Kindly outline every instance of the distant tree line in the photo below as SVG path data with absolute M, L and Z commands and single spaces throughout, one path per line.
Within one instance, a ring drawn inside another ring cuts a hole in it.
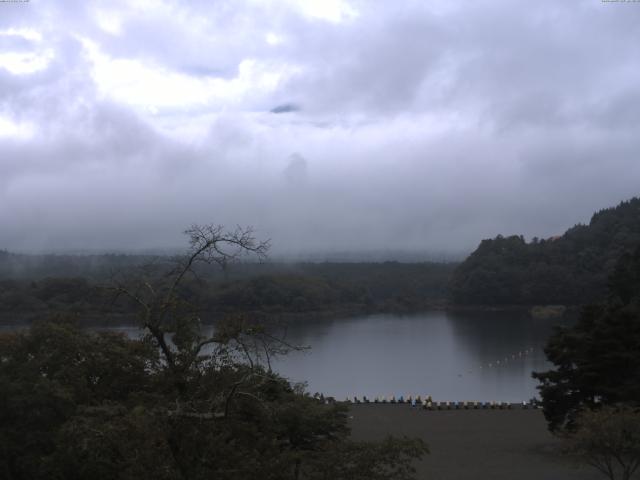
M 212 306 L 227 310 L 263 309 L 267 311 L 286 311 L 301 312 L 353 306 L 366 310 L 412 310 L 442 304 L 447 298 L 447 285 L 454 266 L 450 264 L 427 263 L 407 264 L 392 262 L 378 263 L 335 263 L 301 264 L 290 266 L 288 271 L 228 282 L 219 284 L 211 300 Z
M 184 297 L 197 299 L 211 317 L 232 313 L 245 312 L 269 314 L 294 313 L 292 314 L 389 311 L 409 311 L 443 304 L 447 297 L 447 285 L 455 265 L 432 263 L 405 264 L 396 262 L 378 263 L 328 263 L 278 264 L 241 263 L 225 265 L 226 274 L 206 265 L 196 265 L 197 276 L 188 279 L 179 286 Z M 0 314 L 4 322 L 18 322 L 25 318 L 35 318 L 53 312 L 75 315 L 87 323 L 92 317 L 97 322 L 125 321 L 135 313 L 135 305 L 124 299 L 115 300 L 104 286 L 109 284 L 111 275 L 127 275 L 137 270 L 144 259 L 151 262 L 144 267 L 149 278 L 161 276 L 171 260 L 167 257 L 120 257 L 107 268 L 108 259 L 93 260 L 101 266 L 99 270 L 73 267 L 85 261 L 72 256 L 54 257 L 62 272 L 84 272 L 84 276 L 53 276 L 37 277 L 42 266 L 29 270 L 29 260 L 24 263 L 11 258 L 12 269 L 20 262 L 22 275 L 17 278 L 0 278 Z
M 75 255 L 71 254 L 20 254 L 0 249 L 0 279 L 33 279 L 49 277 L 58 277 L 67 278 L 80 277 L 94 279 L 103 279 L 109 276 L 112 272 L 135 267 L 157 261 L 158 256 L 148 255 L 100 254 Z
M 602 210 L 594 214 L 589 225 L 576 225 L 561 236 L 544 239 L 533 238 L 529 243 L 521 236 L 499 236 L 491 240 L 483 240 L 478 247 L 454 272 L 450 286 L 453 303 L 472 305 L 516 305 L 557 304 L 578 305 L 596 302 L 604 299 L 607 291 L 607 277 L 612 273 L 617 261 L 623 254 L 633 251 L 640 243 L 640 197 L 620 203 L 617 207 Z

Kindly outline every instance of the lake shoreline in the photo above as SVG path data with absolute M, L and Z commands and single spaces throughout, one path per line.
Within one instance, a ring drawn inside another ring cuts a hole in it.
M 531 376 L 531 371 L 545 371 L 548 365 L 543 349 L 556 321 L 539 321 L 517 314 L 478 313 L 478 315 L 451 314 L 433 310 L 416 314 L 382 314 L 360 315 L 332 320 L 318 315 L 317 320 L 299 321 L 280 318 L 266 328 L 277 338 L 284 338 L 289 345 L 301 346 L 301 349 L 271 358 L 273 369 L 292 382 L 307 382 L 309 393 L 321 392 L 340 400 L 354 395 L 372 398 L 377 395 L 431 395 L 438 401 L 497 401 L 518 402 L 527 401 L 536 395 L 536 385 Z M 135 320 L 119 317 L 110 326 L 96 321 L 96 326 L 80 323 L 80 327 L 95 331 L 111 331 L 139 339 L 144 332 Z M 5 332 L 28 328 L 28 323 L 21 326 L 0 327 Z M 203 335 L 211 335 L 216 326 L 203 325 Z M 259 350 L 255 351 L 253 361 L 266 362 Z
M 287 323 L 294 322 L 325 320 L 339 320 L 346 317 L 377 315 L 413 315 L 423 313 L 437 312 L 469 314 L 484 314 L 493 312 L 503 314 L 514 314 L 536 318 L 532 312 L 536 309 L 544 309 L 562 307 L 561 314 L 552 311 L 550 316 L 546 317 L 542 314 L 541 318 L 572 318 L 579 313 L 581 306 L 502 305 L 459 305 L 442 302 L 434 302 L 412 307 L 379 308 L 355 304 L 335 309 L 304 311 L 306 312 L 252 310 L 232 312 L 216 311 L 208 313 L 204 315 L 203 325 L 210 326 L 214 325 L 224 317 L 230 315 L 242 315 L 258 321 Z M 138 325 L 135 314 L 83 312 L 35 312 L 26 312 L 4 313 L 0 314 L 0 326 L 27 326 L 36 321 L 67 316 L 89 327 L 125 327 Z

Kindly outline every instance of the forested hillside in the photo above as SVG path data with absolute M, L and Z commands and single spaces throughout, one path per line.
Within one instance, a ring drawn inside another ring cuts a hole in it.
M 529 243 L 521 236 L 498 237 L 482 241 L 479 246 L 455 271 L 450 285 L 452 298 L 455 303 L 473 305 L 508 305 L 561 304 L 574 305 L 597 302 L 606 296 L 607 278 L 612 272 L 618 259 L 625 253 L 633 251 L 640 243 L 640 197 L 620 203 L 617 207 L 601 210 L 593 215 L 588 225 L 577 225 L 566 231 L 564 235 L 547 239 L 534 239 Z
M 545 350 L 548 360 L 555 365 L 552 370 L 533 374 L 542 383 L 538 387 L 543 400 L 544 410 L 550 429 L 557 430 L 567 427 L 571 428 L 585 409 L 601 409 L 603 405 L 628 405 L 637 409 L 640 404 L 640 308 L 640 247 L 632 254 L 625 253 L 619 260 L 609 280 L 608 299 L 604 302 L 584 307 L 575 326 L 558 328 L 548 341 Z
M 381 263 L 305 263 L 295 264 L 273 263 L 248 263 L 228 264 L 224 273 L 208 265 L 199 265 L 195 276 L 186 279 L 181 288 L 185 298 L 198 299 L 206 310 L 208 321 L 228 313 L 301 314 L 314 313 L 335 314 L 416 310 L 445 303 L 448 293 L 446 288 L 455 264 L 385 262 Z M 135 306 L 122 299 L 115 300 L 109 285 L 113 285 L 113 278 L 140 275 L 140 268 L 148 278 L 156 278 L 172 268 L 170 257 L 154 257 L 114 255 L 90 256 L 30 256 L 0 252 L 0 320 L 6 323 L 20 323 L 45 316 L 53 312 L 75 315 L 89 323 L 130 322 Z

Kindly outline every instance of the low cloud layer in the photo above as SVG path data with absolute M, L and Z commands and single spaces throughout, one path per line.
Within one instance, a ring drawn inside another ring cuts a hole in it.
M 180 2 L 144 0 L 105 2 L 80 1 L 0 3 L 0 248 L 23 251 L 108 250 L 179 247 L 185 242 L 179 233 L 192 223 L 249 224 L 281 254 L 339 250 L 465 251 L 497 233 L 551 236 L 588 219 L 593 211 L 640 193 L 640 4 L 587 1 L 372 2 L 339 0 Z

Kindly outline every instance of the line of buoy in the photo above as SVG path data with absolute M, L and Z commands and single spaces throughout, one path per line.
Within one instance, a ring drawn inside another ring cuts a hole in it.
M 434 402 L 429 394 L 423 398 L 419 395 L 415 396 L 407 395 L 409 396 L 391 396 L 387 397 L 383 396 L 370 399 L 365 396 L 359 398 L 356 396 L 345 399 L 345 403 L 358 404 L 406 404 L 427 410 L 456 410 L 499 409 L 501 410 L 518 408 L 527 409 L 540 408 L 537 402 L 529 401 L 524 401 L 515 403 L 509 402 L 493 401 L 489 402 L 473 401 L 448 401 Z M 328 397 L 332 399 L 325 401 L 328 403 L 335 402 L 334 398 Z
M 533 346 L 524 350 L 508 355 L 503 358 L 495 360 L 495 361 L 480 365 L 477 370 L 482 370 L 486 368 L 497 368 L 503 366 L 507 364 L 511 361 L 519 360 L 534 352 Z M 474 373 L 473 369 L 467 371 L 467 374 L 472 374 Z M 457 376 L 462 377 L 461 372 Z

